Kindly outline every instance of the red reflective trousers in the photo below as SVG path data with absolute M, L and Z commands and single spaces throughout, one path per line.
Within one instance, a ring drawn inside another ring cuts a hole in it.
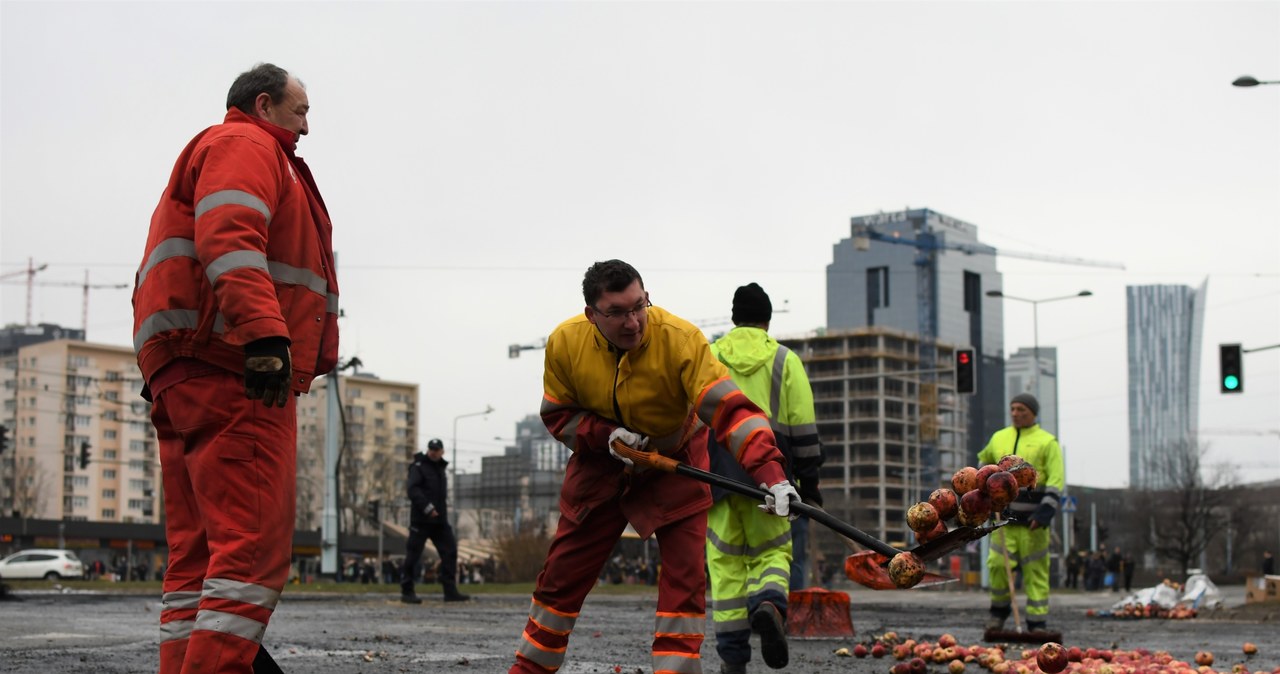
M 288 575 L 294 526 L 296 458 L 296 398 L 291 396 L 285 408 L 272 408 L 246 398 L 241 376 L 197 361 L 181 359 L 165 367 L 179 368 L 179 375 L 161 370 L 153 379 L 154 404 L 151 417 L 157 431 L 163 477 L 166 534 L 170 555 L 163 584 L 160 674 L 248 673 Z

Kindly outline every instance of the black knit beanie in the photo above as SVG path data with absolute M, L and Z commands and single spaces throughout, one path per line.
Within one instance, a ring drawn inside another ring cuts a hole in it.
M 1039 404 L 1036 398 L 1029 393 L 1020 393 L 1012 398 L 1011 403 L 1020 403 L 1027 407 L 1032 413 L 1038 417 L 1039 411 Z
M 733 297 L 732 312 L 732 321 L 736 324 L 750 323 L 755 324 L 767 323 L 771 320 L 772 308 L 770 299 L 766 292 L 755 282 L 737 288 Z

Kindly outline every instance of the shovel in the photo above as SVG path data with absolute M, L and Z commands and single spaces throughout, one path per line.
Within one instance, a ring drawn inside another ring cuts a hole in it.
M 794 500 L 790 505 L 791 511 L 805 515 L 841 535 L 848 545 L 851 541 L 869 549 L 850 556 L 845 562 L 845 573 L 853 581 L 869 588 L 878 590 L 899 589 L 891 580 L 887 571 L 887 562 L 902 551 L 833 516 L 821 508 Z M 635 465 L 678 474 L 764 502 L 770 494 L 766 490 L 684 464 L 658 453 L 636 450 L 616 441 L 611 445 L 618 455 L 632 460 Z M 910 551 L 924 562 L 935 560 L 962 546 L 993 531 L 995 526 L 988 528 L 960 527 Z M 916 588 L 953 582 L 957 579 L 927 572 Z

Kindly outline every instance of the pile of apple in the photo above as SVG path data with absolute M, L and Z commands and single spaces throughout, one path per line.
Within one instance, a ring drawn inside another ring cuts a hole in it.
M 952 488 L 939 488 L 930 495 L 928 501 L 917 503 L 908 510 L 907 523 L 921 543 L 927 542 L 948 532 L 946 521 L 953 519 L 961 526 L 980 526 L 988 521 L 993 514 L 1000 512 L 1017 497 L 1019 490 L 1035 486 L 1038 476 L 1035 468 L 1016 455 L 1006 455 L 996 464 L 989 464 L 979 467 L 965 467 L 955 472 L 951 479 Z
M 1110 612 L 1110 617 L 1121 619 L 1145 619 L 1150 618 L 1180 620 L 1196 618 L 1197 610 L 1180 603 L 1171 608 L 1166 609 L 1155 603 L 1142 604 L 1132 603 L 1126 603 L 1119 609 Z M 1105 617 L 1106 613 L 1100 614 Z
M 1143 649 L 1119 650 L 1072 647 L 1068 648 L 1056 643 L 1047 643 L 1037 649 L 1016 650 L 1006 645 L 960 645 L 952 635 L 944 634 L 935 641 L 900 639 L 895 632 L 874 636 L 869 643 L 858 643 L 852 649 L 840 648 L 835 651 L 836 656 L 863 658 L 867 657 L 880 658 L 891 656 L 897 661 L 890 669 L 890 674 L 928 674 L 931 665 L 945 665 L 948 674 L 964 674 L 970 665 L 997 674 L 1054 674 L 1065 671 L 1075 674 L 1225 674 L 1268 674 L 1265 669 L 1252 670 L 1243 662 L 1235 663 L 1230 669 L 1213 670 L 1214 655 L 1207 651 L 1196 652 L 1193 663 L 1177 660 L 1169 652 Z M 1242 650 L 1246 661 L 1259 651 L 1253 643 L 1245 643 Z M 1269 672 L 1280 674 L 1280 665 Z

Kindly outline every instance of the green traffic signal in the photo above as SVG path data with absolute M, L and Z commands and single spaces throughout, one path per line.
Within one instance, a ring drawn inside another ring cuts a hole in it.
M 1239 385 L 1239 379 L 1235 376 L 1230 375 L 1225 377 L 1224 376 L 1223 385 L 1225 389 L 1233 391 L 1237 389 Z

